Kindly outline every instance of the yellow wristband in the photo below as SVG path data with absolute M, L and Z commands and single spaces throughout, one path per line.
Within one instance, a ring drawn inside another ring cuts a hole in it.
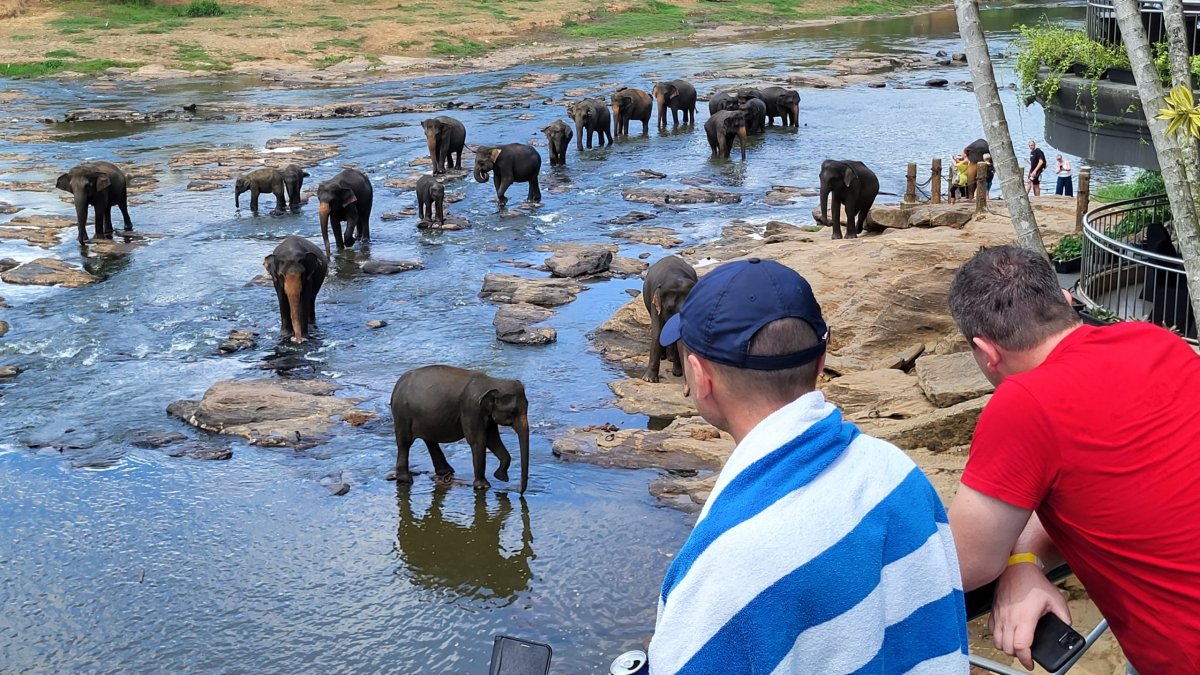
M 1010 566 L 1021 563 L 1031 563 L 1036 565 L 1040 569 L 1044 569 L 1044 565 L 1036 555 L 1032 553 L 1021 553 L 1011 555 L 1008 560 L 1007 565 Z

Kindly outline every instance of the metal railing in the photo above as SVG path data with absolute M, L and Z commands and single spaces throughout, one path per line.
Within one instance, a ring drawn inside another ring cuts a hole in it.
M 1113 0 L 1088 0 L 1086 24 L 1088 37 L 1109 46 L 1120 46 L 1122 43 L 1113 8 Z M 1139 5 L 1142 16 L 1142 22 L 1151 43 L 1165 41 L 1166 37 L 1162 14 L 1163 10 L 1161 0 L 1140 0 Z M 1188 34 L 1189 49 L 1192 55 L 1200 54 L 1200 42 L 1197 38 L 1197 31 L 1200 24 L 1200 0 L 1183 0 L 1183 8 Z
M 1095 315 L 1097 307 L 1110 318 L 1148 321 L 1172 329 L 1190 342 L 1197 343 L 1197 330 L 1182 260 L 1172 242 L 1170 231 L 1170 207 L 1164 194 L 1107 204 L 1091 211 L 1085 217 L 1080 276 L 1075 294 Z

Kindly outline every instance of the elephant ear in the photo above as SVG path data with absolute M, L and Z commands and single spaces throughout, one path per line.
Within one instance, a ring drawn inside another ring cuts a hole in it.
M 856 175 L 852 169 L 846 166 L 843 173 L 843 179 L 846 187 L 850 187 L 853 183 L 856 178 Z
M 501 154 L 502 150 L 501 148 L 495 148 L 490 151 L 489 155 L 493 163 L 498 159 Z
M 70 181 L 70 173 L 64 173 L 58 177 L 56 184 L 56 188 L 67 192 L 72 192 Z
M 652 295 L 652 305 L 656 313 L 661 316 L 662 312 L 662 306 L 660 293 L 656 290 Z
M 104 173 L 99 173 L 96 178 L 95 187 L 97 191 L 103 191 L 108 189 L 111 183 L 108 174 Z
M 499 395 L 498 389 L 494 388 L 489 388 L 482 393 L 478 400 L 478 408 L 485 417 L 489 417 L 495 405 L 496 399 Z
M 263 258 L 262 264 L 264 268 L 270 276 L 274 277 L 275 273 L 274 271 L 275 265 L 275 257 L 273 253 Z
M 307 177 L 311 176 L 310 175 L 307 171 L 302 170 L 300 175 L 301 175 L 302 178 Z
M 311 278 L 316 270 L 327 266 L 324 256 L 310 251 L 305 253 L 304 259 L 305 261 L 304 268 L 306 271 L 305 278 Z
M 349 189 L 344 189 L 342 193 L 341 202 L 342 207 L 346 207 L 356 202 L 357 198 L 353 190 Z

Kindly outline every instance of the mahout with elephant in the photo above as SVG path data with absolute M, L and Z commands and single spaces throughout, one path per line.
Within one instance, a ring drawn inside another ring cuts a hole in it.
M 584 141 L 586 135 L 586 147 L 591 150 L 593 134 L 598 134 L 598 145 L 611 145 L 613 141 L 611 126 L 611 114 L 608 107 L 601 101 L 594 99 L 587 99 L 568 104 L 567 109 L 568 116 L 575 122 L 576 140 L 577 151 L 582 151 L 584 147 Z
M 308 177 L 311 175 L 297 164 L 289 164 L 283 170 L 283 181 L 286 192 L 290 210 L 295 211 L 299 210 L 301 202 L 301 191 L 304 178 Z
M 722 158 L 730 158 L 734 138 L 739 141 L 741 150 L 741 159 L 745 161 L 745 146 L 747 131 L 747 126 L 745 116 L 741 111 L 734 111 L 722 110 L 710 116 L 703 126 L 713 155 Z
M 648 133 L 648 123 L 652 114 L 653 106 L 653 100 L 648 93 L 640 89 L 628 87 L 623 87 L 612 94 L 611 99 L 615 136 L 628 136 L 630 123 L 633 120 L 641 120 L 643 127 L 643 134 Z
M 277 296 L 281 321 L 281 338 L 300 343 L 309 337 L 312 328 L 316 326 L 315 309 L 315 300 L 328 271 L 328 259 L 321 249 L 306 238 L 288 235 L 263 261 L 263 265 L 272 281 Z
M 438 480 L 448 480 L 454 473 L 439 445 L 465 439 L 471 450 L 474 474 L 473 487 L 477 490 L 489 489 L 490 485 L 485 476 L 486 451 L 490 450 L 501 461 L 493 476 L 507 482 L 511 456 L 500 437 L 499 426 L 511 426 L 517 434 L 521 466 L 520 492 L 524 493 L 528 483 L 529 437 L 528 406 L 524 385 L 518 380 L 494 378 L 482 372 L 445 365 L 430 365 L 410 370 L 401 376 L 394 387 L 390 403 L 397 448 L 397 456 L 393 478 L 402 483 L 413 482 L 409 467 L 409 452 L 414 441 L 419 438 L 426 443 Z
M 786 89 L 782 87 L 773 86 L 761 89 L 760 93 L 767 108 L 767 126 L 773 126 L 775 117 L 780 117 L 782 126 L 798 127 L 798 121 L 800 94 L 795 90 Z
M 697 274 L 692 266 L 677 255 L 669 255 L 654 263 L 645 274 L 642 296 L 651 321 L 651 341 L 648 365 L 642 379 L 653 383 L 659 381 L 660 362 L 664 354 L 672 363 L 672 374 L 678 377 L 683 375 L 680 355 L 675 344 L 665 348 L 658 343 L 663 326 L 670 317 L 676 315 L 697 280 Z
M 351 245 L 357 240 L 369 241 L 369 222 L 373 200 L 373 188 L 367 176 L 356 169 L 348 168 L 318 185 L 317 196 L 320 203 L 319 216 L 323 241 L 327 255 L 331 255 L 328 231 L 331 222 L 338 250 Z M 346 225 L 344 236 L 341 225 L 344 221 Z
M 503 208 L 509 199 L 504 195 L 513 182 L 525 182 L 529 184 L 527 202 L 541 202 L 541 196 L 538 180 L 542 158 L 532 145 L 517 143 L 496 146 L 480 146 L 475 150 L 474 179 L 481 184 L 487 182 L 489 174 L 494 172 L 493 181 L 495 186 L 498 204 Z
M 434 175 L 443 174 L 450 168 L 461 169 L 462 153 L 465 145 L 466 131 L 465 127 L 460 121 L 448 116 L 440 116 L 420 122 L 426 138 Z M 455 156 L 451 165 L 451 155 Z
M 235 208 L 240 208 L 240 195 L 248 191 L 251 193 L 250 207 L 253 212 L 258 212 L 259 195 L 263 193 L 269 193 L 274 195 L 276 200 L 274 211 L 279 212 L 283 211 L 286 205 L 285 192 L 285 177 L 283 171 L 275 168 L 261 168 L 245 174 L 237 178 L 235 182 Z
M 875 174 L 862 162 L 854 160 L 833 160 L 829 159 L 822 162 L 820 174 L 820 196 L 822 221 L 833 228 L 832 239 L 843 239 L 839 221 L 842 206 L 846 210 L 847 238 L 855 238 L 862 232 L 871 207 L 879 191 L 879 183 Z M 827 202 L 832 197 L 833 218 L 831 222 L 827 213 Z
M 761 98 L 754 97 L 739 98 L 739 105 L 738 110 L 742 112 L 746 120 L 747 132 L 755 134 L 761 134 L 765 132 L 767 116 L 767 107 Z
M 550 155 L 550 166 L 566 165 L 567 151 L 574 134 L 570 126 L 561 120 L 556 120 L 541 130 L 546 137 Z
M 652 90 L 652 95 L 657 102 L 658 110 L 658 126 L 662 128 L 666 127 L 667 111 L 670 110 L 674 127 L 679 125 L 679 113 L 683 112 L 683 125 L 694 125 L 696 108 L 697 95 L 694 85 L 684 80 L 679 80 L 664 81 L 655 83 Z
M 78 241 L 82 244 L 88 240 L 86 226 L 88 207 L 94 208 L 94 219 L 95 239 L 112 238 L 113 232 L 111 210 L 114 205 L 120 209 L 124 223 L 124 231 L 132 230 L 127 201 L 127 180 L 123 171 L 113 164 L 105 161 L 96 161 L 79 164 L 57 178 L 56 188 L 73 194 L 77 217 Z
M 417 201 L 419 219 L 423 222 L 435 222 L 440 226 L 445 226 L 444 208 L 445 192 L 443 183 L 437 178 L 431 175 L 423 175 L 418 179 L 415 189 Z

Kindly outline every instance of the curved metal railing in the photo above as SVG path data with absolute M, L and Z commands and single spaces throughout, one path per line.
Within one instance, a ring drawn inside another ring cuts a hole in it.
M 1093 311 L 1097 308 L 1117 319 L 1144 320 L 1171 328 L 1191 342 L 1197 342 L 1196 322 L 1192 310 L 1182 260 L 1172 242 L 1168 222 L 1171 218 L 1169 204 L 1164 194 L 1112 203 L 1092 210 L 1085 217 L 1080 275 L 1075 295 Z
M 1087 33 L 1090 38 L 1111 46 L 1121 46 L 1120 31 L 1116 24 L 1112 0 L 1088 0 L 1086 21 Z M 1143 20 L 1143 25 L 1151 42 L 1159 42 L 1166 40 L 1162 17 L 1163 8 L 1161 0 L 1139 0 L 1138 4 Z M 1183 0 L 1183 10 L 1188 31 L 1188 42 L 1192 55 L 1200 53 L 1200 43 L 1196 34 L 1200 29 L 1200 24 L 1197 20 L 1200 15 L 1200 0 Z

